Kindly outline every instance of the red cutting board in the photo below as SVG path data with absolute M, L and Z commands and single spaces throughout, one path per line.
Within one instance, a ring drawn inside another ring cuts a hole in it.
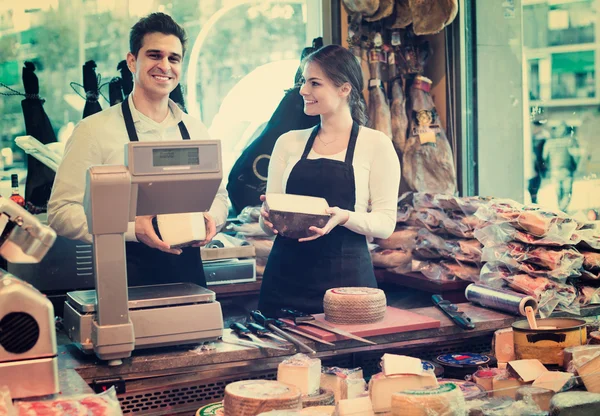
M 412 331 L 427 329 L 439 328 L 441 324 L 439 320 L 404 310 L 388 306 L 385 317 L 382 321 L 373 324 L 351 325 L 332 324 L 326 321 L 323 314 L 318 314 L 314 315 L 316 320 L 333 327 L 345 330 L 358 336 L 365 337 Z M 295 326 L 292 320 L 288 319 L 281 319 L 285 322 L 303 332 L 329 342 L 347 339 L 347 338 L 310 325 L 303 324 Z

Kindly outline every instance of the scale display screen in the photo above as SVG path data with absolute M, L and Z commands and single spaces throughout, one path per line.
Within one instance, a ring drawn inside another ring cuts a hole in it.
M 161 148 L 152 150 L 153 156 L 153 167 L 178 166 L 200 165 L 199 156 L 199 147 L 191 147 L 189 148 Z

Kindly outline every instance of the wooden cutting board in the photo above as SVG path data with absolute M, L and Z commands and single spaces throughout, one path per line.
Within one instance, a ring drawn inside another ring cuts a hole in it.
M 382 321 L 373 324 L 353 325 L 347 325 L 333 324 L 325 320 L 324 314 L 318 314 L 314 315 L 316 320 L 325 324 L 348 331 L 358 336 L 365 337 L 420 330 L 438 328 L 440 327 L 440 321 L 436 319 L 421 315 L 408 311 L 388 306 L 385 317 Z M 293 321 L 289 319 L 281 319 L 285 322 L 301 331 L 327 341 L 331 342 L 346 339 L 347 338 L 310 325 L 294 325 Z

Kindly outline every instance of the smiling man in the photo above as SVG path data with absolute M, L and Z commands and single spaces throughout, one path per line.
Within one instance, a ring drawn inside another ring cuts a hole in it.
M 127 55 L 127 64 L 134 77 L 134 90 L 123 103 L 86 118 L 79 123 L 67 143 L 63 160 L 56 175 L 48 210 L 49 225 L 61 235 L 71 239 L 92 242 L 92 237 L 89 232 L 83 205 L 87 169 L 94 165 L 122 165 L 124 161 L 124 145 L 130 141 L 150 141 L 195 140 L 209 139 L 209 133 L 201 122 L 182 112 L 169 96 L 179 83 L 186 43 L 185 31 L 168 15 L 161 13 L 153 13 L 137 22 L 132 28 L 130 34 L 130 51 Z M 152 216 L 138 216 L 129 225 L 126 237 L 128 284 L 133 286 L 187 281 L 206 286 L 199 247 L 173 249 L 158 237 L 152 224 Z M 227 193 L 222 183 L 209 212 L 204 214 L 206 225 L 206 243 L 215 235 L 216 229 L 225 223 L 228 210 Z

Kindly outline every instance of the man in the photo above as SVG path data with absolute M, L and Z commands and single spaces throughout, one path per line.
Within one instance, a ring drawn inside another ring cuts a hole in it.
M 573 128 L 563 123 L 552 132 L 553 138 L 546 141 L 543 151 L 543 158 L 544 162 L 548 168 L 550 180 L 555 184 L 559 209 L 566 213 L 570 203 L 575 173 L 577 169 L 579 160 L 578 151 L 579 145 Z
M 48 207 L 49 224 L 60 235 L 73 239 L 91 242 L 93 238 L 89 232 L 82 202 L 85 190 L 86 172 L 90 166 L 108 164 L 119 165 L 124 163 L 124 145 L 130 141 L 168 141 L 186 139 L 209 139 L 209 133 L 202 123 L 186 114 L 168 97 L 179 83 L 186 41 L 185 31 L 166 14 L 154 13 L 142 19 L 132 27 L 130 34 L 130 51 L 127 55 L 127 64 L 134 77 L 134 90 L 121 105 L 116 105 L 83 120 L 78 124 L 66 146 L 64 158 L 57 173 Z M 204 214 L 206 226 L 206 241 L 193 247 L 178 249 L 172 248 L 157 236 L 152 223 L 152 216 L 137 216 L 134 222 L 130 222 L 125 236 L 126 242 L 128 282 L 131 286 L 187 281 L 206 286 L 199 247 L 214 238 L 217 228 L 225 223 L 228 210 L 227 193 L 222 183 L 209 212 Z
M 546 167 L 543 158 L 544 145 L 549 138 L 550 140 L 550 135 L 543 125 L 547 122 L 544 118 L 543 120 L 533 120 L 532 135 L 533 160 L 534 176 L 529 181 L 529 185 L 528 190 L 531 196 L 532 203 L 537 204 L 538 200 L 538 193 L 542 183 L 542 179 L 546 172 Z

